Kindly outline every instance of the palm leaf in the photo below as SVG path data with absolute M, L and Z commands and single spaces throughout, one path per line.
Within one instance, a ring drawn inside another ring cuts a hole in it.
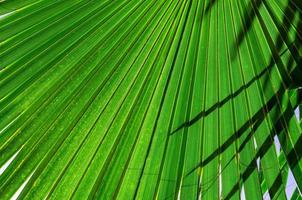
M 295 114 L 301 105 L 302 69 L 302 3 L 297 0 L 272 1 L 256 0 L 229 1 L 225 0 L 147 1 L 142 0 L 122 1 L 54 0 L 25 1 L 9 0 L 0 2 L 0 193 L 2 199 L 197 199 L 300 199 L 302 186 L 302 141 L 301 123 Z M 293 193 L 287 192 L 291 186 Z

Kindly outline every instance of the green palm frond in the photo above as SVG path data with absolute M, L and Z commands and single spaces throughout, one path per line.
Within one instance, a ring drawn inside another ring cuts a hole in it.
M 230 199 L 301 199 L 302 181 L 302 141 L 301 120 L 295 116 L 302 104 L 302 2 L 298 0 L 156 0 L 152 1 L 144 0 L 103 1 L 89 0 L 0 0 L 0 199 L 160 199 L 203 199 L 207 200 Z

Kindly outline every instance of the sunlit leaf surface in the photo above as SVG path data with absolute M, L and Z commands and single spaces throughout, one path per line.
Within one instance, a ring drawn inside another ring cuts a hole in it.
M 302 0 L 102 0 L 1 0 L 0 5 L 0 199 L 119 199 L 123 200 L 136 199 L 182 199 L 186 200 L 201 199 L 209 200 L 246 199 L 250 200 L 267 199 L 301 199 L 302 179 L 302 136 L 299 109 L 302 99 L 300 88 L 302 80 Z

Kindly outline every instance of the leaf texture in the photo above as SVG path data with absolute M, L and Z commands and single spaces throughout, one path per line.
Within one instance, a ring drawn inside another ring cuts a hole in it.
M 148 0 L 101 1 L 75 0 L 71 1 L 55 0 L 7 0 L 0 3 L 0 199 L 186 199 L 214 199 L 301 199 L 302 181 L 302 141 L 301 120 L 296 115 L 301 108 L 302 96 L 302 2 L 298 0 L 242 0 L 238 1 L 220 0 Z M 294 185 L 288 185 L 289 173 L 293 173 Z M 293 187 L 293 192 L 289 195 L 287 187 Z

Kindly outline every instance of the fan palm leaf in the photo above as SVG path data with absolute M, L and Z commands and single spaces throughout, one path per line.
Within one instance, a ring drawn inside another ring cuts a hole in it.
M 302 3 L 298 0 L 243 0 L 239 1 L 217 0 L 153 0 L 96 1 L 80 0 L 67 1 L 59 0 L 9 0 L 0 2 L 0 186 L 0 199 L 187 199 L 301 199 L 302 181 L 302 143 L 301 120 L 297 117 L 302 101 Z

